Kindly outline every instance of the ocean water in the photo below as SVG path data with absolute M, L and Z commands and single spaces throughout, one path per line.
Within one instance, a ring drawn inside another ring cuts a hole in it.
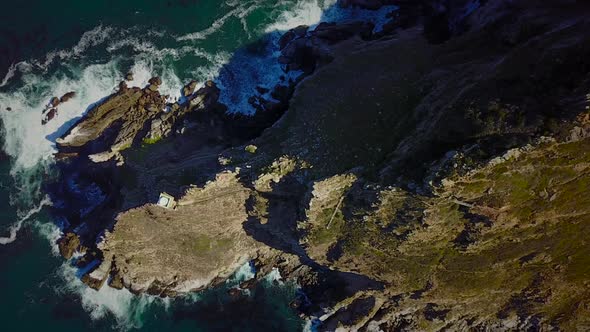
M 133 72 L 134 80 L 129 85 L 144 86 L 151 76 L 161 76 L 163 83 L 160 92 L 179 98 L 181 87 L 193 78 L 202 84 L 209 79 L 215 80 L 222 89 L 221 99 L 231 112 L 253 113 L 247 101 L 257 86 L 272 87 L 284 73 L 276 60 L 279 54 L 276 43 L 282 32 L 302 24 L 313 26 L 323 21 L 371 20 L 380 28 L 391 8 L 374 11 L 338 8 L 333 0 L 130 0 L 124 1 L 31 0 L 27 1 L 5 1 L 0 12 L 0 135 L 3 153 L 0 157 L 0 279 L 3 290 L 0 300 L 0 322 L 2 330 L 115 330 L 267 331 L 298 331 L 310 326 L 288 307 L 299 291 L 297 285 L 279 280 L 281 276 L 274 272 L 260 285 L 243 296 L 235 299 L 227 294 L 229 288 L 252 276 L 250 266 L 244 266 L 225 285 L 176 299 L 139 296 L 105 287 L 98 292 L 85 287 L 78 278 L 77 270 L 58 255 L 54 241 L 60 236 L 59 222 L 50 218 L 44 208 L 52 204 L 43 191 L 43 184 L 52 174 L 54 143 L 89 107 L 111 93 L 127 72 Z M 41 112 L 51 97 L 60 95 L 75 90 L 76 97 L 59 107 L 59 116 L 45 126 L 40 125 Z

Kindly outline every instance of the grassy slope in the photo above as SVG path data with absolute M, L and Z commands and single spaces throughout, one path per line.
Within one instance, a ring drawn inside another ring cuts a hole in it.
M 386 282 L 389 296 L 402 295 L 402 299 L 392 311 L 423 312 L 429 302 L 436 304 L 439 311 L 444 309 L 447 320 L 474 316 L 476 323 L 508 318 L 515 315 L 526 317 L 538 315 L 548 322 L 566 327 L 581 326 L 589 323 L 590 247 L 586 236 L 590 230 L 590 152 L 590 139 L 577 142 L 560 144 L 550 143 L 506 162 L 482 168 L 462 177 L 456 177 L 434 197 L 417 197 L 399 190 L 381 192 L 378 207 L 369 211 L 358 211 L 358 217 L 350 219 L 333 229 L 342 249 L 342 256 L 330 265 L 341 270 L 356 271 Z M 436 328 L 442 321 L 430 321 L 419 315 L 418 328 Z M 459 246 L 455 240 L 467 229 L 471 235 L 468 246 Z M 325 245 L 311 242 L 308 251 L 314 253 Z M 474 205 L 467 210 L 456 202 Z M 321 235 L 324 230 L 319 226 L 314 232 Z

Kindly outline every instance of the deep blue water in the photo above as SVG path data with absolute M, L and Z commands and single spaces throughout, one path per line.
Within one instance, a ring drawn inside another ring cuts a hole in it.
M 54 140 L 92 104 L 109 94 L 128 71 L 134 72 L 134 85 L 143 86 L 151 76 L 162 76 L 164 93 L 178 97 L 181 86 L 193 78 L 201 83 L 213 78 L 222 89 L 222 100 L 232 112 L 253 112 L 247 101 L 257 85 L 272 87 L 283 72 L 276 60 L 278 56 L 276 42 L 282 31 L 304 24 L 313 25 L 323 21 L 368 18 L 380 21 L 386 13 L 337 9 L 334 0 L 177 0 L 127 1 L 31 0 L 26 1 L 3 1 L 0 13 L 0 108 L 2 148 L 4 153 L 0 158 L 0 282 L 3 291 L 0 297 L 0 323 L 3 330 L 51 330 L 69 331 L 118 329 L 215 331 L 301 331 L 305 323 L 288 305 L 298 292 L 297 285 L 280 282 L 276 274 L 271 275 L 248 295 L 236 298 L 227 295 L 228 288 L 251 276 L 248 265 L 239 271 L 226 285 L 175 300 L 133 295 L 105 287 L 98 292 L 84 286 L 76 277 L 76 270 L 56 254 L 55 241 L 61 231 L 43 210 L 48 203 L 41 186 L 51 171 Z M 60 116 L 46 126 L 41 126 L 39 113 L 50 98 L 74 90 L 78 96 L 60 107 Z

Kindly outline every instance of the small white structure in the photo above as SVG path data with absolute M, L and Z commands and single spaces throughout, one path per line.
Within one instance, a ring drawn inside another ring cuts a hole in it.
M 170 195 L 165 192 L 160 194 L 157 204 L 162 207 L 169 209 L 174 209 L 176 206 L 176 202 L 173 196 Z

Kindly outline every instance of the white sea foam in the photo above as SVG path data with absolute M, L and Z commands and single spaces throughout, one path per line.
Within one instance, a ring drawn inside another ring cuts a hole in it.
M 238 269 L 230 279 L 228 279 L 226 283 L 231 284 L 238 284 L 244 281 L 251 279 L 255 277 L 255 269 L 251 261 L 248 261 L 238 268 Z
M 105 284 L 101 289 L 97 291 L 88 287 L 77 277 L 78 271 L 69 261 L 63 263 L 57 271 L 59 277 L 65 281 L 53 290 L 59 295 L 74 295 L 79 297 L 83 307 L 89 314 L 93 320 L 99 320 L 111 314 L 114 318 L 118 329 L 127 330 L 135 328 L 141 328 L 142 324 L 142 315 L 153 305 L 160 305 L 165 308 L 169 308 L 171 300 L 148 295 L 143 295 L 137 296 L 125 289 L 119 290 L 112 288 Z M 53 224 L 49 223 L 36 223 L 35 225 L 39 233 L 49 241 L 54 255 L 58 257 L 59 253 L 57 241 L 62 234 L 59 228 Z M 78 252 L 75 257 L 79 255 Z
M 32 61 L 33 64 L 39 68 L 45 69 L 55 61 L 62 61 L 81 56 L 85 52 L 89 49 L 103 43 L 110 38 L 114 37 L 116 31 L 112 27 L 100 25 L 84 33 L 76 45 L 71 48 L 67 49 L 56 50 L 48 53 L 45 57 L 43 61 Z
M 57 257 L 60 255 L 59 248 L 57 244 L 58 240 L 63 234 L 59 227 L 53 223 L 41 222 L 37 221 L 32 225 L 34 225 L 38 233 L 43 237 L 47 239 L 51 247 L 51 251 L 53 256 Z M 81 255 L 77 252 L 73 256 L 75 259 Z
M 265 281 L 269 283 L 276 283 L 283 284 L 282 277 L 279 270 L 277 268 L 273 268 L 264 278 Z
M 97 291 L 90 288 L 79 280 L 76 276 L 76 269 L 67 262 L 58 270 L 62 278 L 66 281 L 64 285 L 55 289 L 58 294 L 76 294 L 80 297 L 83 307 L 94 321 L 105 317 L 110 314 L 115 317 L 118 327 L 124 329 L 141 328 L 142 324 L 142 315 L 151 305 L 159 303 L 164 304 L 169 300 L 162 299 L 154 296 L 145 295 L 137 296 L 125 289 L 121 290 L 114 289 L 105 284 Z
M 286 31 L 301 25 L 305 25 L 312 26 L 319 23 L 324 15 L 324 11 L 336 4 L 336 0 L 327 0 L 322 2 L 317 0 L 307 0 L 296 3 L 295 7 L 289 10 L 283 11 L 278 17 L 276 21 L 265 28 L 265 32 Z
M 20 217 L 18 221 L 10 227 L 10 237 L 0 237 L 0 244 L 5 245 L 14 242 L 16 239 L 17 233 L 21 228 L 24 222 L 28 221 L 31 217 L 35 215 L 41 211 L 43 207 L 51 204 L 50 198 L 46 196 L 40 203 L 39 205 L 32 209 L 28 211 L 21 217 Z
M 312 0 L 305 0 L 297 3 L 294 9 L 282 12 L 276 22 L 266 27 L 266 32 L 281 31 L 286 31 L 300 25 L 307 25 L 312 29 L 321 22 L 343 22 L 360 20 L 374 23 L 375 27 L 374 31 L 380 31 L 383 25 L 388 21 L 387 14 L 396 9 L 398 6 L 384 6 L 377 10 L 371 10 L 356 8 L 342 8 L 336 5 L 337 0 L 328 0 L 324 1 Z
M 318 328 L 321 322 L 318 318 L 314 317 L 312 317 L 305 319 L 305 320 L 303 328 L 303 332 L 317 332 L 318 330 Z
M 17 214 L 20 218 L 10 227 L 10 237 L 0 239 L 0 244 L 7 244 L 14 241 L 24 222 L 40 211 L 42 207 L 49 204 L 48 199 L 43 197 L 41 190 L 41 182 L 44 175 L 49 171 L 49 167 L 53 160 L 54 142 L 57 137 L 65 132 L 73 120 L 80 116 L 89 105 L 110 93 L 119 74 L 113 62 L 103 65 L 90 65 L 80 72 L 76 77 L 70 78 L 62 76 L 55 76 L 47 78 L 31 72 L 24 73 L 22 79 L 25 85 L 17 91 L 5 93 L 0 93 L 0 108 L 4 109 L 9 107 L 13 110 L 0 112 L 0 116 L 2 120 L 4 136 L 4 150 L 11 158 L 12 164 L 11 173 L 14 183 L 14 188 L 11 193 L 11 204 L 17 208 Z M 51 121 L 45 125 L 41 124 L 42 110 L 51 97 L 62 95 L 70 91 L 75 91 L 78 95 L 69 101 L 59 106 L 59 114 Z
M 207 28 L 203 30 L 186 34 L 177 38 L 177 41 L 197 40 L 201 40 L 205 39 L 210 35 L 218 31 L 229 19 L 238 15 L 243 11 L 248 10 L 248 7 L 238 6 L 240 7 L 234 8 L 222 16 L 218 18 Z
M 13 63 L 9 68 L 5 76 L 0 84 L 0 87 L 2 87 L 6 85 L 12 77 L 14 77 L 15 74 L 17 69 L 18 63 Z
M 131 86 L 145 87 L 148 83 L 149 79 L 157 75 L 159 75 L 162 81 L 162 85 L 158 88 L 161 95 L 168 95 L 172 98 L 176 97 L 180 97 L 180 90 L 182 86 L 182 83 L 174 71 L 173 68 L 167 67 L 160 69 L 155 68 L 156 64 L 152 60 L 143 59 L 141 60 L 137 60 L 131 69 L 131 73 L 133 74 L 133 80 L 127 84 Z
M 221 89 L 220 101 L 228 106 L 228 112 L 250 114 L 256 110 L 248 103 L 250 97 L 256 93 L 256 86 L 271 88 L 279 82 L 279 77 L 284 76 L 286 80 L 295 78 L 300 72 L 293 71 L 286 74 L 277 60 L 280 55 L 277 45 L 281 32 L 294 28 L 300 25 L 315 25 L 322 19 L 323 11 L 335 4 L 336 0 L 319 1 L 315 0 L 308 0 L 296 3 L 294 7 L 276 14 L 277 18 L 274 22 L 263 28 L 263 32 L 269 35 L 263 50 L 258 54 L 253 54 L 245 50 L 239 50 L 232 55 L 230 59 L 219 67 L 219 72 L 215 81 Z
M 70 78 L 59 75 L 45 77 L 31 73 L 25 74 L 23 78 L 25 86 L 17 91 L 10 93 L 0 93 L 0 108 L 10 107 L 13 111 L 0 113 L 6 134 L 4 148 L 5 152 L 12 157 L 14 162 L 12 170 L 14 176 L 17 172 L 37 166 L 42 160 L 50 160 L 54 151 L 54 141 L 56 137 L 67 129 L 66 123 L 82 115 L 89 105 L 110 94 L 120 75 L 114 61 L 101 65 L 91 65 L 85 68 L 74 77 Z M 51 97 L 62 95 L 70 91 L 75 91 L 76 95 L 73 99 L 59 106 L 58 116 L 45 125 L 41 125 L 42 111 Z

